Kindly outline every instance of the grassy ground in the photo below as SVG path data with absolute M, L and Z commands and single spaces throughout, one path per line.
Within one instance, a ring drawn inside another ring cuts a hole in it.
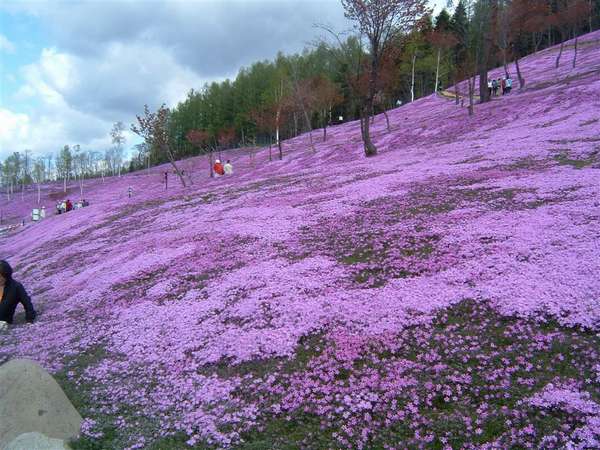
M 478 445 L 499 440 L 505 448 L 516 448 L 527 443 L 536 447 L 541 436 L 570 432 L 582 423 L 577 415 L 568 416 L 560 410 L 545 412 L 527 406 L 522 402 L 551 382 L 593 378 L 593 362 L 598 360 L 600 338 L 591 332 L 564 328 L 551 321 L 541 323 L 500 316 L 487 304 L 470 300 L 465 300 L 450 309 L 438 314 L 431 325 L 418 326 L 401 331 L 394 337 L 392 346 L 375 341 L 363 348 L 359 356 L 353 361 L 351 371 L 341 369 L 334 379 L 337 384 L 359 380 L 366 370 L 384 370 L 382 363 L 404 360 L 413 362 L 417 368 L 435 355 L 435 364 L 444 368 L 433 372 L 430 367 L 410 373 L 416 384 L 404 392 L 398 391 L 392 400 L 395 408 L 401 410 L 408 406 L 415 408 L 413 416 L 375 429 L 368 439 L 366 448 L 384 450 L 388 444 L 400 444 L 409 448 L 443 449 L 445 444 L 457 449 L 469 444 Z M 310 448 L 315 449 L 340 448 L 335 436 L 337 429 L 322 427 L 320 418 L 308 408 L 279 414 L 265 413 L 261 426 L 244 434 L 243 442 L 234 447 L 241 450 Z M 261 361 L 237 366 L 215 366 L 206 369 L 223 376 L 251 375 L 257 379 L 265 378 L 274 366 L 293 377 L 319 358 L 327 344 L 317 336 L 304 340 L 294 359 Z M 82 438 L 72 443 L 74 450 L 111 449 L 122 448 L 127 437 L 114 428 L 106 426 L 100 439 Z M 92 406 L 87 401 L 86 393 L 91 386 L 73 384 L 74 378 L 61 373 L 58 380 L 75 406 L 85 414 Z M 183 449 L 188 447 L 183 433 L 156 440 L 149 448 L 153 450 Z M 104 351 L 100 348 L 71 362 L 69 371 L 81 371 L 101 357 Z M 521 437 L 520 444 L 510 443 L 510 431 L 526 423 L 534 425 L 537 436 Z M 391 405 L 382 404 L 371 411 L 372 419 L 382 418 Z M 589 387 L 588 392 L 595 401 L 600 400 L 600 392 Z M 258 393 L 241 390 L 239 394 L 251 398 Z M 213 449 L 207 444 L 198 444 L 195 449 Z M 465 377 L 471 379 L 470 383 L 456 382 Z M 465 421 L 473 425 L 465 428 Z

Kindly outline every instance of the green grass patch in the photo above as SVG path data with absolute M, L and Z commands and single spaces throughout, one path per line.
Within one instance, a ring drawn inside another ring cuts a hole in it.
M 576 159 L 570 158 L 566 153 L 560 153 L 562 154 L 555 155 L 554 158 L 558 163 L 560 165 L 567 165 L 572 167 L 576 169 L 581 169 L 585 167 L 589 166 L 595 163 L 597 159 L 595 155 L 592 155 L 587 158 L 580 159 Z

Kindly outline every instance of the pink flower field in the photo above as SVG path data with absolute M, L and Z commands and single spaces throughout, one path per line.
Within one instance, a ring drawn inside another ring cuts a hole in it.
M 15 357 L 32 358 L 54 373 L 86 420 L 76 448 L 401 449 L 600 448 L 600 31 L 580 38 L 576 69 L 571 67 L 572 46 L 567 43 L 559 69 L 554 68 L 557 46 L 521 60 L 527 88 L 512 93 L 476 107 L 474 117 L 452 101 L 433 95 L 389 112 L 393 131 L 387 132 L 383 115 L 375 117 L 372 136 L 381 153 L 375 158 L 364 158 L 358 121 L 331 128 L 325 143 L 316 129 L 316 153 L 309 148 L 307 134 L 284 142 L 284 160 L 268 162 L 268 148 L 253 156 L 243 148 L 223 155 L 234 163 L 234 176 L 210 180 L 204 156 L 180 162 L 193 178 L 194 186 L 183 189 L 172 174 L 168 192 L 162 183 L 165 166 L 106 180 L 85 181 L 85 196 L 92 206 L 30 224 L 0 238 L 1 254 L 15 266 L 15 277 L 29 289 L 40 318 L 32 325 L 18 324 L 0 335 L 0 363 Z M 17 220 L 28 214 L 38 198 L 35 191 L 0 202 L 4 216 Z M 59 184 L 43 188 L 43 203 L 52 211 L 63 187 Z M 69 196 L 78 200 L 79 186 L 72 184 Z

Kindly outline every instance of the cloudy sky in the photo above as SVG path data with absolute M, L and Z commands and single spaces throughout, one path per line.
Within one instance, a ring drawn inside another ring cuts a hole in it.
M 200 88 L 206 82 L 235 77 L 239 69 L 257 60 L 273 58 L 279 50 L 288 53 L 300 51 L 322 33 L 312 25 L 324 22 L 339 30 L 350 28 L 338 0 L 188 0 L 172 1 L 144 0 L 54 0 L 3 0 L 0 4 L 0 158 L 4 159 L 9 153 L 30 149 L 39 156 L 56 151 L 65 144 L 80 144 L 83 148 L 101 150 L 110 145 L 109 134 L 112 123 L 119 120 L 129 126 L 147 102 L 153 108 L 164 102 L 174 107 L 191 88 Z M 134 135 L 128 134 L 128 146 L 140 142 Z M 440 4 L 446 4 L 446 0 L 434 0 Z

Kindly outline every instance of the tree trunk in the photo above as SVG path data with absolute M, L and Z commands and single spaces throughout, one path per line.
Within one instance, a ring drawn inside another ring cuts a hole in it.
M 38 181 L 38 197 L 37 201 L 38 205 L 40 204 L 41 200 L 41 193 L 40 184 Z
M 387 131 L 390 132 L 391 130 L 391 128 L 389 118 L 387 112 L 387 111 L 384 107 L 383 112 L 384 116 L 386 120 Z
M 298 123 L 297 114 L 294 110 L 293 116 L 294 128 L 294 136 L 297 136 L 298 134 Z
M 503 59 L 503 65 L 505 73 L 505 77 L 508 78 L 509 78 L 510 75 L 509 74 L 507 62 L 506 52 L 506 48 L 504 48 L 502 49 Z
M 213 163 L 213 155 L 212 148 L 210 148 L 209 151 L 209 173 L 210 178 L 214 178 Z
M 541 44 L 543 37 L 543 32 L 538 32 L 540 33 L 535 33 L 533 34 L 534 46 L 534 53 L 537 53 Z
M 278 140 L 277 145 L 278 145 L 279 155 L 279 160 L 282 160 L 283 158 L 282 144 L 281 140 Z
M 63 192 L 66 193 L 67 191 L 67 178 L 66 175 L 63 179 L 64 181 Z
M 269 142 L 269 160 L 271 163 L 272 159 L 272 140 L 270 137 Z
M 325 142 L 327 137 L 327 113 L 326 110 L 324 114 L 323 127 L 323 142 Z
M 522 74 L 520 70 L 519 61 L 519 59 L 517 55 L 515 58 L 515 63 L 517 74 L 519 81 L 519 89 L 523 89 L 525 85 L 525 80 L 522 76 Z
M 414 102 L 414 95 L 415 75 L 415 69 L 416 57 L 416 53 L 413 54 L 412 63 L 412 71 L 411 90 L 411 102 Z
M 438 94 L 437 93 L 438 91 L 439 73 L 440 60 L 441 52 L 441 48 L 438 48 L 437 55 L 436 73 L 435 84 L 434 93 Z
M 276 113 L 276 122 L 275 127 L 276 143 L 280 149 L 281 148 L 280 143 L 280 124 L 281 110 L 281 106 L 279 106 Z M 295 112 L 294 115 L 294 120 L 296 120 L 295 116 Z
M 316 153 L 316 149 L 314 145 L 312 134 L 312 128 L 308 114 L 303 104 L 303 102 L 301 102 L 303 113 L 305 120 L 307 128 L 308 126 L 309 139 L 309 143 L 310 147 L 314 153 Z
M 459 97 L 458 78 L 456 72 L 454 75 L 455 94 L 455 103 L 458 107 L 459 103 Z
M 578 47 L 578 37 L 576 37 L 575 40 L 574 48 L 574 52 L 572 66 L 574 68 L 576 67 L 576 63 Z
M 479 72 L 479 83 L 480 103 L 484 103 L 490 100 L 488 85 L 487 69 L 485 69 L 485 65 L 481 65 Z
M 168 156 L 169 162 L 172 166 L 178 176 L 183 187 L 187 187 L 183 174 L 182 174 L 177 165 L 175 160 L 174 155 L 171 149 L 168 145 L 163 144 L 162 147 L 163 152 Z M 211 167 L 212 169 L 212 164 Z
M 377 153 L 377 149 L 373 144 L 371 140 L 370 133 L 369 115 L 370 107 L 366 106 L 361 109 L 361 129 L 364 149 L 366 157 L 375 156 Z
M 564 44 L 564 40 L 563 40 L 560 45 L 560 48 L 559 53 L 556 60 L 555 64 L 555 68 L 557 68 L 559 67 L 560 59 L 562 55 Z
M 475 77 L 468 76 L 468 80 L 469 102 L 468 112 L 470 116 L 474 115 L 474 101 L 475 81 Z

